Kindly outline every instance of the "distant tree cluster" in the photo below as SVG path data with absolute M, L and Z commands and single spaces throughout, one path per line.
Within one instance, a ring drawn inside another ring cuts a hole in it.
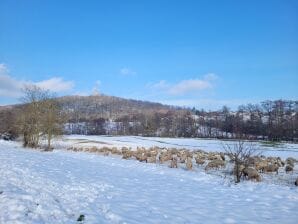
M 178 111 L 157 112 L 143 113 L 139 113 L 128 115 L 119 116 L 114 119 L 101 118 L 91 119 L 82 118 L 77 120 L 71 119 L 65 124 L 65 130 L 70 134 L 87 134 L 94 135 L 98 134 L 105 135 L 133 135 L 154 136 L 171 137 L 175 136 L 180 137 L 194 137 L 196 132 L 196 126 L 195 121 L 191 112 L 186 110 L 182 110 Z
M 69 99 L 62 103 L 64 110 L 69 111 L 71 118 L 66 128 L 68 133 L 79 134 L 100 134 L 123 135 L 136 135 L 153 136 L 176 137 L 197 137 L 220 138 L 231 138 L 262 139 L 276 141 L 284 140 L 297 141 L 298 137 L 298 101 L 289 101 L 283 100 L 269 101 L 265 101 L 260 104 L 250 104 L 241 106 L 235 111 L 231 111 L 228 107 L 224 106 L 221 110 L 215 111 L 207 111 L 166 106 L 147 102 L 128 100 L 104 96 L 94 96 L 92 97 L 80 97 L 76 99 L 75 103 L 69 103 Z
M 16 112 L 17 114 L 17 109 L 15 108 L 14 110 L 12 107 L 8 106 L 4 107 L 0 110 L 0 135 L 3 134 L 10 136 L 9 138 L 12 139 L 16 138 L 18 135 L 17 127 L 16 122 L 16 116 L 17 118 Z
M 199 135 L 201 137 L 232 138 L 261 139 L 265 139 L 273 141 L 287 140 L 294 141 L 298 141 L 298 101 L 281 100 L 271 101 L 263 101 L 261 104 L 249 104 L 244 106 L 240 106 L 237 111 L 230 111 L 230 109 L 226 107 L 219 111 L 212 112 L 196 111 L 195 112 L 198 117 L 198 122 L 201 128 Z

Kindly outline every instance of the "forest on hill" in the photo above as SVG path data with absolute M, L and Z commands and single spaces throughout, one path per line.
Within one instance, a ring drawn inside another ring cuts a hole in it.
M 65 117 L 63 127 L 65 134 L 108 135 L 133 135 L 150 136 L 173 137 L 195 137 L 218 138 L 235 138 L 258 139 L 277 141 L 283 140 L 292 141 L 298 141 L 298 101 L 286 100 L 265 101 L 258 104 L 251 104 L 239 106 L 237 110 L 233 111 L 225 106 L 220 110 L 214 111 L 209 111 L 165 105 L 157 103 L 127 99 L 112 96 L 100 95 L 94 96 L 68 96 L 56 98 L 61 112 Z M 18 130 L 18 118 L 22 112 L 23 104 L 0 107 L 0 133 L 10 133 L 17 136 Z

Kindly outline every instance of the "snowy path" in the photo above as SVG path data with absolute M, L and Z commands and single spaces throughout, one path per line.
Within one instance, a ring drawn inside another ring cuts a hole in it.
M 258 183 L 245 182 L 239 185 L 231 185 L 223 179 L 200 172 L 192 172 L 179 169 L 170 169 L 160 165 L 142 163 L 132 160 L 122 160 L 118 158 L 106 157 L 84 153 L 76 153 L 57 150 L 49 153 L 35 151 L 19 148 L 17 144 L 0 141 L 0 223 L 75 223 L 80 214 L 85 214 L 85 223 L 241 223 L 297 223 L 298 217 L 298 188 Z

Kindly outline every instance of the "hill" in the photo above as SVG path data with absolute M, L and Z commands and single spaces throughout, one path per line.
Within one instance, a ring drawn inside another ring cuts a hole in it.
M 96 96 L 69 96 L 58 98 L 58 102 L 60 103 L 62 110 L 67 116 L 68 121 L 65 125 L 65 131 L 69 134 L 97 134 L 130 135 L 167 136 L 182 135 L 178 133 L 178 129 L 180 130 L 179 124 L 186 126 L 187 122 L 183 121 L 191 118 L 191 114 L 189 110 L 184 109 L 177 107 L 165 105 L 158 103 L 128 99 L 118 97 L 102 95 Z
M 239 106 L 239 110 L 233 111 L 224 106 L 221 110 L 211 111 L 188 109 L 156 103 L 103 95 L 94 95 L 92 96 L 66 96 L 57 98 L 62 113 L 65 117 L 64 130 L 65 134 L 108 135 L 136 135 L 149 136 L 172 137 L 242 138 L 251 139 L 259 139 L 275 141 L 298 141 L 298 101 L 286 100 L 265 101 L 258 104 L 251 104 Z M 22 113 L 23 104 L 0 107 L 0 134 L 4 132 L 17 133 L 16 122 Z
M 66 96 L 57 98 L 61 111 L 66 117 L 64 128 L 66 134 L 93 134 L 130 135 L 163 136 L 184 136 L 190 137 L 193 130 L 188 128 L 189 121 L 193 121 L 191 111 L 178 107 L 171 106 L 158 103 L 136 100 L 104 95 L 94 95 L 92 96 Z M 18 118 L 18 113 L 22 113 L 22 104 L 15 105 L 3 106 L 0 109 L 0 133 L 6 131 L 15 133 L 16 129 L 15 124 Z
M 102 95 L 90 96 L 67 96 L 61 97 L 57 99 L 61 105 L 64 111 L 67 111 L 71 116 L 71 118 L 75 118 L 79 117 L 80 119 L 84 118 L 89 119 L 97 118 L 114 119 L 127 115 L 138 114 L 143 114 L 155 112 L 162 113 L 166 113 L 169 111 L 181 110 L 181 108 L 177 107 L 170 106 L 152 102 L 121 98 L 119 97 Z

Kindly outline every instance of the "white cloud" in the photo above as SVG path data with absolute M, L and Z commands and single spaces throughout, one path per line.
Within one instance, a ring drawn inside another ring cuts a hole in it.
M 41 82 L 32 83 L 43 89 L 49 90 L 55 92 L 64 92 L 70 90 L 74 87 L 74 85 L 73 81 L 65 81 L 60 77 L 54 77 L 52 78 L 47 80 L 39 81 Z
M 0 75 L 3 74 L 8 74 L 9 70 L 8 69 L 4 63 L 0 63 Z
M 212 86 L 210 82 L 205 80 L 195 79 L 191 79 L 187 80 L 183 80 L 180 82 L 170 87 L 168 91 L 171 95 L 182 95 L 191 92 L 198 91 L 211 88 Z
M 87 89 L 83 89 L 73 92 L 73 95 L 84 96 L 89 96 L 94 95 L 92 96 L 97 96 L 102 94 L 101 92 L 101 88 L 102 82 L 100 80 L 96 80 L 94 86 L 91 88 Z
M 186 95 L 186 94 L 204 90 L 213 88 L 214 87 L 214 83 L 218 78 L 215 74 L 211 73 L 205 75 L 202 79 L 195 78 L 197 79 L 192 79 L 182 80 L 177 83 L 171 84 L 164 80 L 162 80 L 154 84 L 149 85 L 152 89 L 159 90 L 160 90 L 167 94 L 172 95 Z
M 213 81 L 218 80 L 219 77 L 215 74 L 213 73 L 209 73 L 205 75 L 204 76 L 204 80 Z
M 171 86 L 164 80 L 162 80 L 156 83 L 151 85 L 152 88 L 157 89 L 161 89 L 161 90 L 169 88 Z
M 0 96 L 9 97 L 20 97 L 21 95 L 21 89 L 25 82 L 17 80 L 10 76 L 8 75 L 9 71 L 5 64 L 0 64 Z
M 100 91 L 101 81 L 99 80 L 98 79 L 95 83 L 95 85 L 92 90 L 92 95 L 100 95 Z
M 123 67 L 125 68 L 121 68 L 120 70 L 120 74 L 123 75 L 128 76 L 132 75 L 136 75 L 137 73 L 129 68 Z
M 27 80 L 19 80 L 10 75 L 7 66 L 4 64 L 0 64 L 0 97 L 6 97 L 17 98 L 21 96 L 22 96 L 22 88 L 26 85 L 36 85 L 44 89 L 59 93 L 59 92 L 63 92 L 71 90 L 74 86 L 74 83 L 71 81 L 64 81 L 63 78 L 59 77 L 55 77 L 37 82 L 35 82 Z

